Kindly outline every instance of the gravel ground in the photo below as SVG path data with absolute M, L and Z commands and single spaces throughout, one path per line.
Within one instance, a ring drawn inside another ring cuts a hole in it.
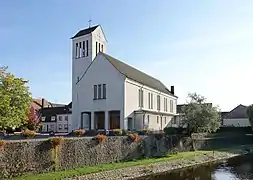
M 240 155 L 244 153 L 246 153 L 242 150 L 236 150 L 238 151 L 230 152 L 216 152 L 213 154 L 204 155 L 200 155 L 185 159 L 181 159 L 168 161 L 160 162 L 148 165 L 135 166 L 126 168 L 107 171 L 81 176 L 80 177 L 68 178 L 68 180 L 101 180 L 99 179 L 108 180 L 119 180 L 117 179 L 123 180 L 132 179 L 153 174 L 165 172 L 181 168 L 202 164 L 215 161 L 223 160 Z

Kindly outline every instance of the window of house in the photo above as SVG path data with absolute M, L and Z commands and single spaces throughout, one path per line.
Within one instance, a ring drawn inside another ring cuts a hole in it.
M 148 108 L 151 109 L 151 93 L 148 93 Z
M 55 116 L 52 116 L 51 119 L 51 121 L 55 121 Z
M 103 99 L 106 99 L 106 84 L 103 84 Z
M 64 129 L 67 130 L 68 129 L 68 125 L 66 124 L 64 124 Z
M 61 121 L 62 121 L 62 116 L 58 116 L 58 120 Z
M 76 49 L 75 50 L 76 58 L 78 58 L 78 43 L 76 43 Z
M 170 112 L 173 112 L 174 107 L 173 106 L 173 100 L 170 100 Z
M 101 93 L 102 88 L 101 90 L 101 84 L 99 84 L 98 87 L 98 99 L 101 99 L 102 91 Z
M 59 124 L 58 129 L 61 130 L 62 130 L 62 124 Z
M 68 116 L 66 115 L 65 117 L 65 121 L 68 121 Z
M 103 50 L 103 44 L 101 44 L 101 52 L 105 52 Z
M 141 89 L 139 89 L 139 107 L 143 107 L 143 90 Z
M 89 52 L 88 44 L 88 40 L 86 40 L 86 56 L 88 56 L 88 50 Z
M 157 124 L 159 124 L 159 116 L 157 116 Z
M 82 57 L 82 42 L 79 42 L 79 49 L 78 54 L 79 52 L 79 57 Z
M 46 117 L 41 117 L 41 121 L 45 121 Z
M 48 131 L 54 131 L 54 124 L 51 124 L 49 128 L 50 130 Z
M 97 99 L 97 85 L 94 85 L 94 99 Z
M 157 95 L 157 110 L 160 110 L 160 95 Z
M 153 94 L 151 92 L 151 109 L 153 109 Z
M 83 45 L 82 56 L 85 57 L 85 41 L 83 41 Z
M 96 42 L 96 55 L 98 52 L 98 42 Z

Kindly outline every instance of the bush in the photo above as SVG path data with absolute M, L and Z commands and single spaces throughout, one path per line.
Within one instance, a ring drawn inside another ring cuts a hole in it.
M 119 136 L 123 134 L 121 133 L 123 133 L 121 129 L 114 129 L 112 130 L 114 135 Z
M 140 140 L 140 136 L 138 134 L 134 133 L 135 134 L 128 134 L 128 138 L 133 142 L 138 142 Z
M 74 130 L 74 135 L 77 136 L 81 136 L 85 134 L 86 132 L 86 131 L 82 129 L 77 129 L 79 130 Z
M 97 134 L 95 138 L 98 140 L 99 143 L 104 143 L 107 138 L 107 136 L 102 134 L 98 134 L 98 136 Z
M 36 134 L 36 132 L 32 130 L 27 129 L 25 130 L 21 133 L 22 135 L 23 136 L 29 138 L 33 138 Z
M 63 137 L 52 137 L 54 138 L 50 138 L 50 141 L 52 145 L 54 148 L 61 145 L 63 143 L 64 139 Z
M 143 129 L 138 131 L 137 130 L 138 135 L 147 135 L 151 133 L 151 131 L 147 129 Z

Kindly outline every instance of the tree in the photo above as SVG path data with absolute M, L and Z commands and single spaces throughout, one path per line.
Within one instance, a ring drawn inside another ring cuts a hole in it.
M 27 121 L 26 121 L 24 126 L 30 130 L 38 130 L 38 129 L 40 126 L 39 112 L 33 107 L 31 105 L 30 110 L 28 116 Z
M 31 95 L 27 86 L 26 85 L 27 81 L 21 78 L 16 78 L 12 73 L 8 72 L 7 71 L 7 67 L 0 67 L 0 130 L 5 130 L 8 128 L 16 128 L 22 126 L 27 119 L 27 118 L 29 111 L 31 99 Z
M 195 93 L 189 93 L 188 96 L 189 101 L 188 102 L 182 109 L 184 116 L 183 121 L 183 125 L 187 125 L 187 130 L 189 134 L 193 133 L 206 132 L 215 132 L 220 126 L 220 114 L 217 107 L 212 107 L 211 103 L 206 103 L 206 98 L 202 96 Z
M 251 125 L 252 130 L 253 128 L 253 104 L 249 106 L 248 106 L 247 110 L 247 114 Z

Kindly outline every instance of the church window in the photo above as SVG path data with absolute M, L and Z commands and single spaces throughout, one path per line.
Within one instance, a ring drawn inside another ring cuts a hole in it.
M 157 95 L 157 110 L 160 110 L 160 95 Z
M 83 43 L 79 42 L 79 52 L 78 52 L 79 54 L 79 58 L 82 57 L 82 44 Z
M 97 85 L 94 85 L 94 90 L 93 88 L 94 92 L 94 99 L 97 99 Z
M 143 90 L 141 89 L 139 89 L 139 107 L 143 107 Z
M 98 99 L 101 99 L 101 84 L 99 84 L 98 87 Z
M 85 41 L 83 41 L 83 45 L 82 56 L 85 57 Z
M 97 52 L 100 52 L 100 42 L 99 45 L 99 51 Z
M 103 84 L 103 99 L 106 99 L 106 84 Z
M 76 51 L 75 49 L 76 53 L 75 51 L 76 57 L 77 59 L 78 57 L 78 43 L 76 43 Z
M 88 46 L 88 40 L 86 40 L 86 56 L 88 56 L 89 49 Z
M 98 42 L 96 42 L 96 55 L 98 52 Z
M 101 44 L 101 52 L 105 52 L 103 50 L 103 44 Z

